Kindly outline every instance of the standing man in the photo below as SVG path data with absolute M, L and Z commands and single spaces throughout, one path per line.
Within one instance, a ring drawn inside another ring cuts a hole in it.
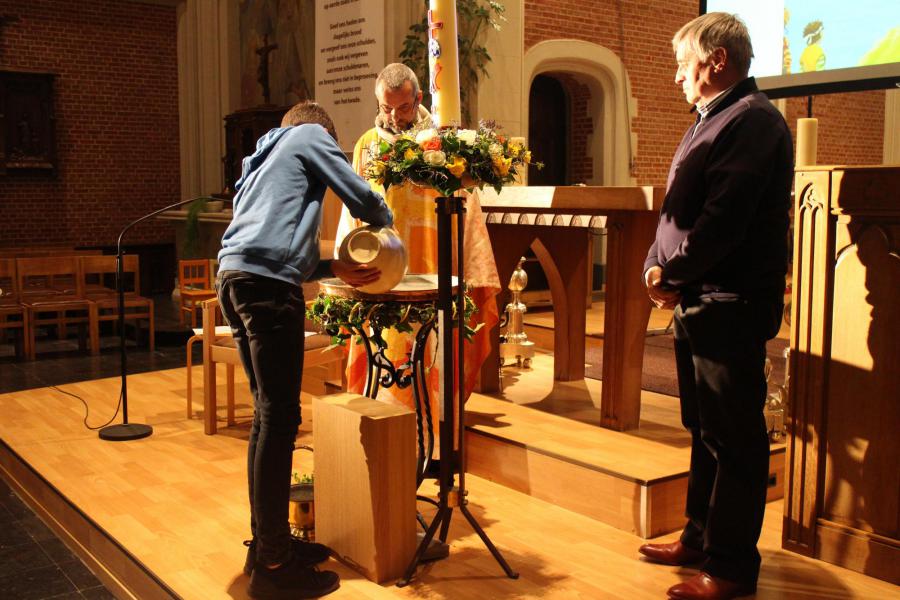
M 700 574 L 667 590 L 672 599 L 725 599 L 755 592 L 761 560 L 756 546 L 762 526 L 768 477 L 769 447 L 763 412 L 766 390 L 764 373 L 765 345 L 779 330 L 788 257 L 787 238 L 792 170 L 792 145 L 789 130 L 781 114 L 758 89 L 748 72 L 753 53 L 746 26 L 734 15 L 710 12 L 686 24 L 672 39 L 678 67 L 674 79 L 698 113 L 697 121 L 687 131 L 670 166 L 666 196 L 653 245 L 644 266 L 644 279 L 651 301 L 659 308 L 674 308 L 675 350 L 683 424 L 693 435 L 686 509 L 687 523 L 677 543 L 643 545 L 639 552 L 655 561 L 671 565 L 703 564 Z
M 465 356 L 466 396 L 472 391 L 483 363 L 490 350 L 489 333 L 499 319 L 495 296 L 501 290 L 491 245 L 477 196 L 474 192 L 467 197 L 465 221 L 465 280 L 472 298 L 478 310 L 473 318 L 484 324 L 471 343 L 467 343 Z M 391 63 L 380 72 L 375 83 L 375 96 L 378 106 L 373 128 L 364 133 L 356 143 L 353 155 L 353 167 L 359 175 L 365 174 L 371 146 L 383 140 L 392 143 L 402 134 L 433 127 L 431 115 L 421 104 L 422 94 L 417 77 L 409 67 L 401 63 Z M 437 219 L 435 211 L 435 198 L 440 194 L 432 189 L 419 187 L 410 183 L 392 186 L 386 191 L 375 180 L 369 180 L 372 189 L 383 195 L 394 216 L 394 226 L 409 251 L 409 273 L 437 273 Z M 348 365 L 348 391 L 362 393 L 366 375 L 366 356 L 360 345 L 350 345 Z M 388 345 L 387 355 L 397 366 L 405 362 L 414 336 L 389 330 L 384 334 Z M 378 399 L 414 408 L 412 388 L 400 389 L 379 387 Z M 336 234 L 336 249 L 344 237 L 361 223 L 344 208 Z M 433 405 L 438 406 L 439 368 L 436 363 L 427 374 L 429 394 Z
M 248 477 L 252 535 L 243 571 L 251 577 L 247 593 L 253 598 L 311 598 L 327 594 L 340 587 L 337 573 L 316 570 L 314 565 L 327 559 L 330 551 L 321 544 L 300 542 L 290 536 L 288 513 L 292 455 L 300 419 L 300 397 L 303 363 L 305 306 L 301 284 L 327 269 L 351 285 L 362 285 L 378 279 L 379 271 L 366 265 L 351 265 L 338 260 L 320 264 L 319 235 L 322 202 L 326 187 L 331 187 L 354 215 L 375 225 L 391 225 L 393 216 L 382 199 L 353 171 L 336 142 L 333 121 L 318 104 L 307 101 L 293 106 L 284 116 L 281 128 L 273 129 L 258 141 L 255 154 L 244 159 L 242 176 L 236 185 L 233 219 L 226 230 L 218 257 L 220 269 L 216 286 L 221 309 L 231 329 L 254 399 L 254 414 L 248 445 Z

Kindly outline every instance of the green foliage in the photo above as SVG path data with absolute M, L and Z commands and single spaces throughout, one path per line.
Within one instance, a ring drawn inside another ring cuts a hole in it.
M 305 473 L 301 475 L 296 472 L 292 472 L 292 479 L 294 484 L 314 484 L 314 475 Z
M 183 256 L 186 258 L 192 258 L 196 256 L 199 250 L 199 214 L 205 211 L 209 198 L 203 197 L 196 199 L 188 205 L 187 214 L 185 220 L 185 226 L 183 248 Z
M 481 76 L 489 77 L 487 66 L 492 59 L 483 43 L 483 38 L 488 28 L 498 31 L 505 20 L 503 3 L 493 0 L 457 0 L 457 27 L 461 105 L 463 121 L 467 123 L 471 121 L 470 101 Z M 422 20 L 412 25 L 404 41 L 400 59 L 415 72 L 423 84 L 424 104 L 430 107 L 431 101 L 427 84 L 429 80 L 427 46 L 428 25 L 427 20 L 428 0 L 423 0 L 424 8 Z
M 392 301 L 384 302 L 366 301 L 320 294 L 312 303 L 307 310 L 306 316 L 323 327 L 324 332 L 332 337 L 332 346 L 338 345 L 343 346 L 353 330 L 359 331 L 368 325 L 384 330 L 392 328 L 402 333 L 410 333 L 414 331 L 413 325 L 427 323 L 435 319 L 437 314 L 436 303 L 404 303 Z M 465 339 L 470 341 L 483 324 L 478 324 L 475 328 L 468 325 L 477 309 L 468 292 L 465 296 Z M 381 346 L 385 344 L 384 340 L 376 336 L 373 340 Z M 455 327 L 456 305 L 454 301 L 454 317 L 453 322 Z

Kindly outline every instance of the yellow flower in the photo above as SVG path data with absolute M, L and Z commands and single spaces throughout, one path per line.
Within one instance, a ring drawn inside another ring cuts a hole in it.
M 467 163 L 465 159 L 459 156 L 454 155 L 451 162 L 446 165 L 448 170 L 456 177 L 460 177 L 465 171 Z
M 492 159 L 493 164 L 495 173 L 500 176 L 503 177 L 507 176 L 511 166 L 512 160 L 511 158 L 506 158 L 501 156 L 497 156 Z
M 408 161 L 414 160 L 416 157 L 416 152 L 410 148 L 407 148 L 404 154 L 404 159 Z
M 516 143 L 509 143 L 509 151 L 512 157 L 519 157 L 524 149 L 523 145 Z
M 530 164 L 531 162 L 531 151 L 526 151 L 523 156 L 523 160 L 525 164 Z

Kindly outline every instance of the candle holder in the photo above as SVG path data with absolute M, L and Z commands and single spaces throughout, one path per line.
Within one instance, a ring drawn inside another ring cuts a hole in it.
M 465 434 L 464 339 L 460 334 L 455 357 L 453 350 L 453 283 L 452 268 L 454 253 L 459 270 L 456 302 L 458 306 L 465 306 L 464 257 L 464 227 L 465 199 L 458 196 L 440 196 L 436 200 L 438 257 L 438 272 L 437 329 L 440 341 L 441 372 L 440 391 L 442 418 L 439 425 L 440 436 L 439 443 L 440 453 L 438 473 L 439 492 L 437 503 L 437 512 L 428 527 L 405 573 L 397 583 L 397 587 L 405 587 L 410 581 L 436 534 L 442 543 L 446 543 L 454 507 L 458 508 L 507 575 L 514 580 L 518 577 L 494 545 L 468 508 L 468 493 L 465 482 Z M 460 333 L 465 329 L 465 311 L 455 311 Z M 459 382 L 457 389 L 458 415 L 455 419 L 453 396 L 455 380 Z M 457 244 L 454 252 L 452 237 L 452 227 L 455 219 L 457 230 Z

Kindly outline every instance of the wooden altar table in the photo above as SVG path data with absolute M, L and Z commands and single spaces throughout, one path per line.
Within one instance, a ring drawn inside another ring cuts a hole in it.
M 481 206 L 485 215 L 501 283 L 508 282 L 519 259 L 529 247 L 534 251 L 548 279 L 554 305 L 554 379 L 565 381 L 583 379 L 585 372 L 585 298 L 587 294 L 592 264 L 592 229 L 605 228 L 608 236 L 607 250 L 606 301 L 603 353 L 603 382 L 600 405 L 603 426 L 614 430 L 626 430 L 638 427 L 640 412 L 640 387 L 645 335 L 651 307 L 642 282 L 642 266 L 654 236 L 659 211 L 664 197 L 664 188 L 650 186 L 618 187 L 575 186 L 571 187 L 507 187 L 499 194 L 487 189 L 480 193 Z M 499 326 L 492 333 L 492 353 L 485 362 L 481 374 L 481 390 L 489 392 L 499 390 Z M 496 298 L 501 313 L 509 299 L 508 291 L 504 289 Z

